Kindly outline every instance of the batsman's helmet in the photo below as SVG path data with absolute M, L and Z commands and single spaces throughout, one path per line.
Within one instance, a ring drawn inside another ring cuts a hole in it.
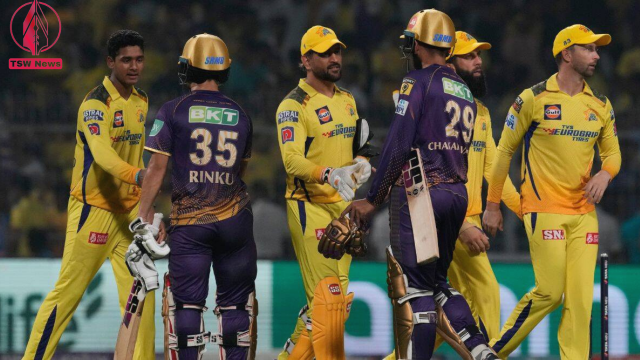
M 178 67 L 178 74 L 181 84 L 185 84 L 191 82 L 201 83 L 205 80 L 214 79 L 220 83 L 226 82 L 228 78 L 231 61 L 228 49 L 223 40 L 214 35 L 203 33 L 191 37 L 185 44 L 182 54 L 179 58 Z
M 404 44 L 401 49 L 405 57 L 410 57 L 414 50 L 416 40 L 435 47 L 453 49 L 456 43 L 455 28 L 454 23 L 448 15 L 435 9 L 426 9 L 418 12 L 412 16 L 408 24 L 401 37 L 405 39 Z

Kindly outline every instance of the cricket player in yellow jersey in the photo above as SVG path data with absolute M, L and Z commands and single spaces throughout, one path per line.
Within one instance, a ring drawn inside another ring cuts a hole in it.
M 344 359 L 344 323 L 353 295 L 347 293 L 349 268 L 352 256 L 347 255 L 338 260 L 328 259 L 318 252 L 318 241 L 331 220 L 337 218 L 353 199 L 355 189 L 366 181 L 371 173 L 371 166 L 366 159 L 375 154 L 366 142 L 370 136 L 361 137 L 365 140 L 360 144 L 361 134 L 368 132 L 365 120 L 359 120 L 354 98 L 350 92 L 334 85 L 341 78 L 342 48 L 346 46 L 339 41 L 332 29 L 316 25 L 307 31 L 301 40 L 301 62 L 307 74 L 280 104 L 276 116 L 280 148 L 287 176 L 287 188 L 286 192 L 288 221 L 295 252 L 300 265 L 308 305 L 302 310 L 294 332 L 278 359 Z
M 607 34 L 595 34 L 584 25 L 573 25 L 560 31 L 554 40 L 553 51 L 559 71 L 548 79 L 522 92 L 516 99 L 508 113 L 491 173 L 487 206 L 483 220 L 486 229 L 493 234 L 502 224 L 499 203 L 513 153 L 524 138 L 521 193 L 525 227 L 529 241 L 531 257 L 535 275 L 535 288 L 522 298 L 503 327 L 499 336 L 490 342 L 501 358 L 506 358 L 544 317 L 562 304 L 563 308 L 558 334 L 561 359 L 587 359 L 589 355 L 589 330 L 593 293 L 593 278 L 598 250 L 598 224 L 594 205 L 600 201 L 611 179 L 617 175 L 622 164 L 612 105 L 606 97 L 591 89 L 584 79 L 593 76 L 599 57 L 598 48 L 609 44 L 612 38 Z M 592 176 L 594 145 L 598 145 L 602 164 L 601 170 Z
M 456 45 L 448 61 L 455 69 L 457 74 L 465 81 L 471 91 L 477 106 L 477 112 L 468 160 L 467 181 L 466 186 L 469 200 L 465 219 L 455 246 L 453 260 L 448 270 L 448 276 L 450 284 L 461 293 L 468 303 L 479 329 L 489 338 L 496 337 L 500 329 L 500 292 L 498 283 L 486 253 L 490 246 L 488 238 L 482 230 L 480 215 L 482 211 L 482 190 L 483 178 L 488 180 L 492 163 L 496 153 L 496 145 L 492 135 L 491 120 L 489 110 L 479 99 L 485 95 L 487 90 L 482 64 L 481 51 L 490 49 L 491 45 L 486 42 L 480 42 L 468 33 L 456 30 Z M 508 207 L 520 217 L 520 197 L 511 180 L 507 178 L 502 199 Z M 436 339 L 436 348 L 444 341 L 439 335 Z M 395 352 L 385 358 L 385 360 L 396 360 Z
M 145 138 L 144 129 L 149 100 L 143 91 L 135 87 L 144 67 L 144 40 L 136 31 L 120 30 L 111 35 L 107 43 L 108 51 L 107 64 L 111 70 L 111 75 L 104 78 L 101 84 L 88 93 L 78 111 L 75 154 L 70 197 L 68 207 L 68 219 L 64 251 L 59 278 L 53 291 L 48 294 L 38 311 L 23 359 L 51 359 L 62 334 L 78 305 L 87 287 L 106 259 L 110 258 L 117 284 L 121 311 L 123 313 L 133 280 L 125 263 L 124 256 L 132 240 L 132 235 L 128 228 L 129 223 L 137 217 L 140 189 L 145 173 L 142 157 Z M 154 296 L 149 296 L 143 312 L 134 359 L 155 359 L 154 342 Z

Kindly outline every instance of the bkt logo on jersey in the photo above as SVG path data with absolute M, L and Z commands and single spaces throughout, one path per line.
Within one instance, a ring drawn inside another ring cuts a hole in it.
M 543 238 L 543 240 L 565 240 L 565 233 L 563 229 L 553 229 L 551 230 L 542 230 Z
M 435 34 L 432 41 L 439 42 L 451 43 L 452 39 L 452 36 L 448 35 L 440 34 Z
M 224 64 L 225 57 L 213 57 L 209 56 L 211 57 L 206 57 L 205 61 L 205 65 L 220 65 Z
M 114 113 L 114 120 L 113 127 L 115 128 L 122 127 L 124 126 L 123 111 L 121 110 L 119 110 Z
M 236 126 L 239 120 L 239 114 L 238 110 L 234 109 L 200 106 L 191 106 L 189 109 L 189 123 L 203 123 Z
M 328 108 L 328 106 L 324 106 L 320 108 L 315 110 L 321 125 L 324 124 L 328 123 L 332 121 L 332 117 L 330 112 Z
M 545 105 L 544 108 L 544 119 L 547 120 L 561 120 L 561 105 L 557 104 L 555 105 Z
M 473 96 L 469 88 L 464 84 L 460 82 L 450 79 L 443 77 L 442 79 L 443 89 L 445 93 L 452 95 L 465 100 L 469 102 L 473 102 Z
M 332 284 L 328 285 L 329 291 L 334 295 L 340 295 L 341 293 L 339 284 L 333 283 L 335 284 Z

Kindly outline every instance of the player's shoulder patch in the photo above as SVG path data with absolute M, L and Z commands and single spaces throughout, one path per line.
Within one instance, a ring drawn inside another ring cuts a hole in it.
M 545 91 L 546 91 L 546 88 L 547 80 L 545 80 L 531 87 L 534 97 L 540 94 Z
M 148 96 L 146 92 L 141 89 L 137 87 L 135 87 L 136 91 L 138 92 L 139 96 L 143 101 L 148 102 Z
M 305 99 L 308 95 L 301 87 L 298 86 L 292 90 L 284 99 L 285 100 L 290 99 L 295 101 L 301 104 L 303 104 L 303 103 Z
M 108 90 L 103 86 L 105 85 L 100 84 L 89 92 L 85 98 L 85 101 L 92 100 L 97 100 L 101 102 L 107 106 L 108 108 L 110 100 L 110 96 Z
M 607 101 L 607 97 L 603 94 L 594 89 L 591 89 L 594 96 L 603 103 L 603 106 L 606 106 Z

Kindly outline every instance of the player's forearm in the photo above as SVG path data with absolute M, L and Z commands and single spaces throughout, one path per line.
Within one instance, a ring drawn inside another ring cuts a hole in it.
M 512 155 L 498 147 L 488 181 L 489 185 L 488 196 L 487 201 L 499 204 L 501 200 L 505 181 L 507 178 Z
M 153 154 L 149 163 L 142 188 L 139 210 L 138 216 L 143 218 L 145 221 L 149 222 L 153 221 L 153 213 L 154 215 L 153 205 L 161 186 L 165 175 L 169 157 L 161 154 Z
M 601 169 L 605 171 L 610 175 L 612 179 L 619 173 L 621 166 L 621 154 L 618 150 L 618 152 L 605 156 L 601 156 L 602 164 Z
M 132 185 L 137 185 L 136 176 L 140 168 L 133 166 L 120 158 L 116 151 L 108 145 L 104 145 L 100 142 L 94 142 L 89 144 L 90 146 L 91 152 L 97 165 L 112 176 L 122 181 Z
M 522 216 L 521 211 L 520 195 L 511 181 L 510 177 L 507 177 L 506 181 L 505 181 L 503 190 L 502 195 L 502 200 L 510 210 L 520 217 Z
M 320 166 L 305 158 L 302 155 L 293 153 L 294 154 L 285 154 L 283 160 L 286 173 L 295 177 L 299 178 L 308 183 L 323 183 L 322 174 L 325 167 Z

